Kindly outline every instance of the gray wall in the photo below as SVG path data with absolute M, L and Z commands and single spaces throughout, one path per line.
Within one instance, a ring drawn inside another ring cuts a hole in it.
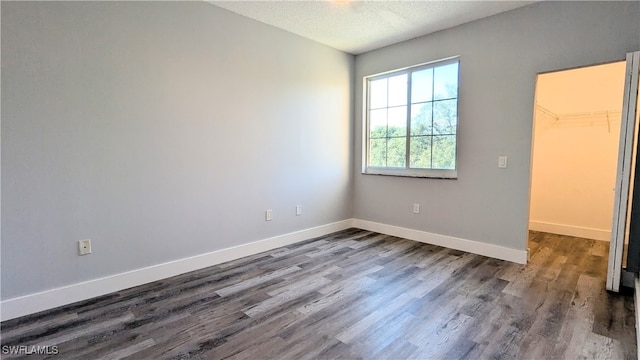
M 535 76 L 539 72 L 623 59 L 625 52 L 640 49 L 640 3 L 542 3 L 358 56 L 354 57 L 203 3 L 46 3 L 2 2 L 2 224 L 2 300 L 148 266 L 354 217 L 519 249 L 525 249 L 528 210 L 531 133 Z M 361 175 L 362 76 L 453 55 L 461 55 L 459 180 L 416 179 Z M 76 240 L 92 238 L 94 255 L 76 256 Z M 496 167 L 498 155 L 509 155 L 509 169 L 502 170 Z M 269 207 L 275 210 L 275 221 L 265 223 L 263 211 Z M 422 203 L 421 215 L 410 214 L 413 202 Z M 303 204 L 304 216 L 295 217 L 294 205 Z
M 536 73 L 624 59 L 626 52 L 640 49 L 640 2 L 544 2 L 357 56 L 356 61 L 355 96 L 354 218 L 372 221 L 492 244 L 520 250 L 526 249 L 529 203 L 530 164 L 534 94 Z M 362 76 L 448 57 L 460 54 L 458 180 L 423 179 L 362 175 Z M 496 168 L 499 154 L 509 156 L 509 167 L 505 169 Z M 421 214 L 412 214 L 413 202 L 421 203 Z
M 201 2 L 164 3 L 92 2 L 2 2 L 2 300 L 165 262 L 350 218 L 351 214 L 352 103 L 353 57 L 344 53 Z M 77 257 L 76 240 L 92 238 L 93 255 Z M 264 209 L 274 209 L 274 222 L 264 222 Z M 304 215 L 295 217 L 295 204 L 303 204 Z

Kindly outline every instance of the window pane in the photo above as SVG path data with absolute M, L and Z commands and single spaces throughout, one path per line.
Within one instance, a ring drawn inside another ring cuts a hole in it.
M 456 140 L 455 134 L 450 136 L 433 136 L 432 157 L 432 168 L 437 169 L 455 169 Z
M 412 90 L 411 97 L 411 102 L 414 103 L 430 101 L 432 100 L 433 73 L 433 69 L 429 68 L 424 70 L 418 71 L 412 73 L 412 82 L 411 86 Z
M 411 106 L 411 135 L 431 135 L 432 129 L 432 102 L 417 104 Z
M 457 169 L 456 158 L 458 114 L 457 115 L 459 64 L 456 59 L 395 71 L 368 81 L 366 98 L 368 102 L 366 112 L 369 132 L 365 138 L 368 142 L 367 167 L 371 167 L 371 173 L 414 176 L 449 176 L 449 172 L 432 172 L 428 169 L 445 170 L 453 170 Z
M 388 137 L 401 136 L 406 136 L 407 108 L 406 106 L 388 108 Z
M 456 134 L 457 116 L 457 100 L 443 100 L 441 101 L 437 101 L 433 103 L 433 135 L 444 134 Z
M 369 114 L 370 128 L 370 138 L 382 138 L 387 137 L 387 108 L 376 110 L 371 110 Z
M 369 109 L 382 108 L 387 107 L 387 78 L 371 81 L 369 89 L 370 93 L 369 102 Z
M 388 104 L 389 107 L 393 106 L 406 105 L 407 99 L 407 74 L 403 74 L 388 78 L 389 81 Z
M 386 158 L 387 148 L 386 144 L 387 140 L 385 139 L 371 139 L 370 142 L 369 165 L 372 166 L 386 166 Z
M 410 168 L 431 168 L 431 136 L 422 136 L 418 137 L 410 137 Z
M 458 88 L 458 63 L 453 63 L 451 64 L 434 68 L 434 100 L 441 99 L 457 98 Z
M 387 167 L 405 167 L 406 161 L 406 137 L 400 138 L 392 138 L 388 139 L 387 158 Z

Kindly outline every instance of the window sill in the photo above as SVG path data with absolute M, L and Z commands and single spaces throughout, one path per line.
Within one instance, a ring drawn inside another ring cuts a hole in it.
M 362 175 L 375 175 L 390 176 L 401 177 L 424 178 L 436 179 L 451 180 L 457 180 L 457 170 L 416 170 L 394 169 L 368 168 L 362 171 Z

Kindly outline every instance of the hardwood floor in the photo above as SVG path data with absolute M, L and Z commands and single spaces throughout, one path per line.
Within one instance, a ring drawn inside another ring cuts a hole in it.
M 352 358 L 375 359 L 606 359 L 636 359 L 634 306 L 632 294 L 609 294 L 604 289 L 608 248 L 606 242 L 533 232 L 530 236 L 531 262 L 526 266 L 356 229 L 344 231 L 49 311 L 1 323 L 1 342 L 4 351 L 13 346 L 57 346 L 57 359 L 224 359 L 333 359 Z M 48 355 L 29 355 L 22 358 L 37 359 Z M 4 354 L 5 359 L 21 357 Z

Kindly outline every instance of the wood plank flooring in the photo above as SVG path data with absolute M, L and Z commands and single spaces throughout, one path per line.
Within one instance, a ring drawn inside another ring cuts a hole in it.
M 514 359 L 636 359 L 633 294 L 609 294 L 604 289 L 608 248 L 605 242 L 534 232 L 530 233 L 531 262 L 525 266 L 361 230 L 350 229 L 344 231 L 71 305 L 2 323 L 0 327 L 3 351 L 15 346 L 57 346 L 57 355 L 18 355 L 2 354 L 2 358 L 112 359 Z

